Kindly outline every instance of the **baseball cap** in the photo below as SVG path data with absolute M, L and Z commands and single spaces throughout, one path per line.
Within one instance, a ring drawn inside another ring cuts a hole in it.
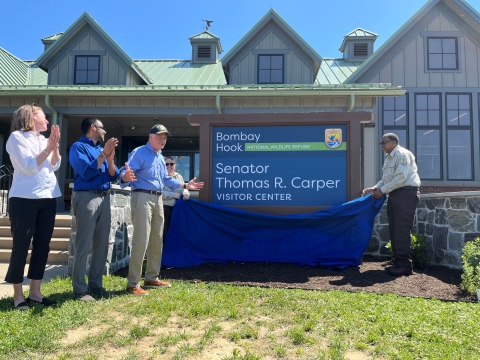
M 157 124 L 153 126 L 150 131 L 150 134 L 158 134 L 165 133 L 168 135 L 166 136 L 171 136 L 171 135 L 168 131 L 166 127 L 160 124 Z

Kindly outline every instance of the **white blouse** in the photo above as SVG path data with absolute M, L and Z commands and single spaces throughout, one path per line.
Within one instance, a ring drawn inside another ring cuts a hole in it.
M 9 198 L 14 197 L 32 199 L 61 197 L 61 193 L 54 171 L 59 169 L 61 162 L 61 157 L 55 165 L 51 164 L 52 153 L 40 166 L 37 166 L 36 157 L 47 147 L 47 139 L 41 134 L 38 139 L 34 131 L 14 131 L 9 137 L 6 144 L 6 149 L 9 154 L 14 170 L 12 185 L 9 194 Z

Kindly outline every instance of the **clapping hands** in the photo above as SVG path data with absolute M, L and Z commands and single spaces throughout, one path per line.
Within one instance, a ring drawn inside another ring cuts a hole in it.
M 51 128 L 51 132 L 49 137 L 47 141 L 47 150 L 49 153 L 55 150 L 57 147 L 59 143 L 60 137 L 60 130 L 58 125 L 52 125 Z

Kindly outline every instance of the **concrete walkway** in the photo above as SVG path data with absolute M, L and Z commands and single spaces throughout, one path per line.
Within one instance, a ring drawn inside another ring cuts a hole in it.
M 4 281 L 6 273 L 8 269 L 8 263 L 0 263 L 0 298 L 11 297 L 13 296 L 13 285 Z M 43 280 L 46 282 L 54 278 L 62 276 L 66 276 L 68 272 L 68 265 L 51 265 L 47 264 Z M 28 270 L 28 263 L 25 268 L 25 275 L 23 283 L 23 289 L 24 291 L 28 290 L 29 286 L 29 281 L 26 277 Z

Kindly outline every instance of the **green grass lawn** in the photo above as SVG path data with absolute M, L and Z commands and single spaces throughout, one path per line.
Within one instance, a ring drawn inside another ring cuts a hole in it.
M 104 279 L 104 287 L 115 292 L 111 298 L 92 303 L 85 303 L 71 300 L 71 282 L 69 278 L 57 279 L 43 285 L 44 294 L 60 302 L 58 308 L 45 308 L 39 305 L 26 312 L 13 311 L 11 298 L 0 300 L 0 358 L 6 359 L 279 359 L 480 359 L 480 303 L 460 303 L 364 293 L 352 293 L 337 291 L 314 291 L 244 287 L 210 283 L 172 282 L 172 288 L 153 290 L 145 297 L 134 297 L 125 293 L 126 279 L 112 276 Z

